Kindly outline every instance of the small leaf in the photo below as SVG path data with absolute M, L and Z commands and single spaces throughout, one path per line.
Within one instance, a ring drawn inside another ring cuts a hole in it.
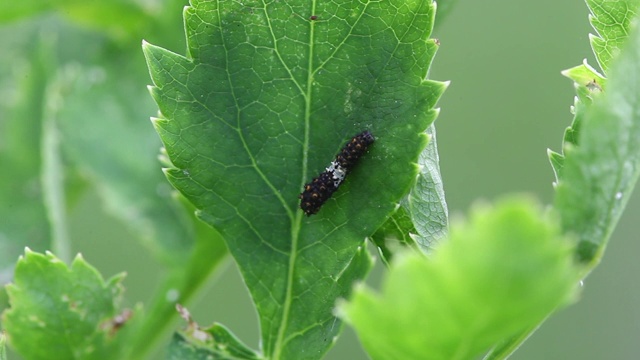
M 590 87 L 593 89 L 598 89 L 601 91 L 605 89 L 606 85 L 606 78 L 602 75 L 596 70 L 587 63 L 586 59 L 583 60 L 583 64 L 563 71 L 562 70 L 562 74 L 572 80 L 576 83 L 586 87 Z
M 514 198 L 499 202 L 495 207 L 476 207 L 467 224 L 453 224 L 448 241 L 442 242 L 430 258 L 414 253 L 396 259 L 384 281 L 381 295 L 363 286 L 355 290 L 350 301 L 339 306 L 341 316 L 355 328 L 363 345 L 373 359 L 472 359 L 499 341 L 541 321 L 548 313 L 572 300 L 576 294 L 578 275 L 573 263 L 573 249 L 568 241 L 561 236 L 559 226 L 544 217 L 539 206 L 528 199 Z
M 11 307 L 3 313 L 3 323 L 11 346 L 23 357 L 29 359 L 52 359 L 52 354 L 61 359 L 120 359 L 124 356 L 116 340 L 113 327 L 104 326 L 113 318 L 119 314 L 118 306 L 122 291 L 121 285 L 122 275 L 115 276 L 105 282 L 97 271 L 80 256 L 76 257 L 70 268 L 50 253 L 44 255 L 32 252 L 27 249 L 16 265 L 14 283 L 7 286 Z
M 420 170 L 417 181 L 411 191 L 405 204 L 409 210 L 410 215 L 417 232 L 416 242 L 424 251 L 429 252 L 442 238 L 446 237 L 448 230 L 448 212 L 441 175 L 439 167 L 439 158 L 437 150 L 437 146 L 435 126 L 431 125 L 427 130 L 430 140 L 427 146 L 420 155 L 418 163 L 420 167 Z

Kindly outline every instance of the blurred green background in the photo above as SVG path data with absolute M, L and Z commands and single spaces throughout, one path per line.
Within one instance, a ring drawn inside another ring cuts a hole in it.
M 546 148 L 559 150 L 564 129 L 572 119 L 569 109 L 573 102 L 574 91 L 571 82 L 560 75 L 561 70 L 577 65 L 585 58 L 596 67 L 589 45 L 588 33 L 593 32 L 588 22 L 588 10 L 583 1 L 542 0 L 535 2 L 522 0 L 506 1 L 459 1 L 433 33 L 442 43 L 432 67 L 430 79 L 450 80 L 451 84 L 440 102 L 441 113 L 436 123 L 443 180 L 452 220 L 461 217 L 472 203 L 479 200 L 493 200 L 503 194 L 517 192 L 532 193 L 545 205 L 552 201 L 554 176 L 546 156 Z M 634 196 L 611 241 L 602 263 L 585 282 L 582 297 L 579 302 L 551 317 L 511 359 L 635 359 L 640 353 L 640 290 L 636 275 L 640 273 L 638 228 L 633 219 L 640 217 L 640 197 Z M 88 189 L 75 206 L 70 216 L 70 234 L 73 240 L 73 252 L 80 252 L 107 277 L 126 270 L 127 306 L 149 300 L 162 268 L 128 230 L 105 211 L 95 190 Z M 256 316 L 236 268 L 230 260 L 191 306 L 193 315 L 201 325 L 216 321 L 226 325 L 251 346 L 258 347 L 258 332 Z M 366 359 L 354 334 L 348 328 L 328 355 L 327 359 Z M 143 38 L 179 53 L 184 53 L 184 45 L 174 39 L 164 41 L 162 34 L 148 33 Z M 182 38 L 182 24 L 179 16 L 168 18 L 165 33 Z M 9 23 L 1 33 L 5 36 L 21 24 Z M 379 263 L 370 282 L 376 283 L 382 271 Z M 146 116 L 134 120 L 147 124 L 149 133 L 154 131 Z M 171 5 L 178 16 L 183 5 L 174 0 Z M 139 46 L 132 48 L 140 62 L 144 61 Z M 12 52 L 2 49 L 0 57 L 11 56 Z M 3 44 L 10 43 L 9 39 L 0 39 Z M 139 84 L 142 89 L 150 80 Z M 72 49 L 72 42 L 63 45 Z M 0 126 L 4 115 L 0 113 Z

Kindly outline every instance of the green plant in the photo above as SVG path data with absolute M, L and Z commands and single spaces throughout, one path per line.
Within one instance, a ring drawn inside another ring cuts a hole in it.
M 15 268 L 12 283 L 5 287 L 2 324 L 12 348 L 25 358 L 144 358 L 174 325 L 176 304 L 188 304 L 229 252 L 239 267 L 260 319 L 260 349 L 252 349 L 221 324 L 201 328 L 184 307 L 178 307 L 187 327 L 174 333 L 166 354 L 173 359 L 225 358 L 244 359 L 320 358 L 332 347 L 344 320 L 354 328 L 371 358 L 468 359 L 488 352 L 486 359 L 505 359 L 552 313 L 576 300 L 579 283 L 597 264 L 638 178 L 640 137 L 635 107 L 640 59 L 640 31 L 632 25 L 637 1 L 587 1 L 598 36 L 590 39 L 603 74 L 584 64 L 563 73 L 576 83 L 575 119 L 565 133 L 562 153 L 548 153 L 556 176 L 556 195 L 552 208 L 545 211 L 530 197 L 514 196 L 472 209 L 467 221 L 452 222 L 450 232 L 433 125 L 438 112 L 436 103 L 448 84 L 426 79 L 439 42 L 430 38 L 436 14 L 432 0 L 229 2 L 194 0 L 184 11 L 187 52 L 185 57 L 151 43 L 178 49 L 182 40 L 170 26 L 178 21 L 180 1 L 148 3 L 99 1 L 92 4 L 23 2 L 7 6 L 0 20 L 16 20 L 54 10 L 67 17 L 42 16 L 38 24 L 25 22 L 17 40 L 27 64 L 12 71 L 29 77 L 0 73 L 22 95 L 4 108 L 11 112 L 3 126 L 5 135 L 1 156 L 8 176 L 0 179 L 4 206 L 0 207 L 6 251 L 0 259 L 3 269 Z M 73 257 L 68 214 L 88 188 L 94 189 L 111 214 L 126 224 L 167 271 L 147 306 L 122 304 L 122 274 L 106 280 L 80 256 Z M 327 166 L 346 140 L 366 129 L 377 139 L 339 189 L 315 216 L 303 216 L 297 197 L 304 185 Z M 178 192 L 169 189 L 155 159 L 160 144 L 144 119 L 155 106 L 139 88 L 147 76 L 136 42 L 144 36 L 143 50 L 153 84 L 149 89 L 159 111 L 153 122 L 163 146 L 161 157 L 167 179 Z M 362 284 L 373 262 L 368 247 L 375 247 L 389 268 L 379 295 Z M 25 245 L 31 247 L 16 263 L 15 258 Z M 64 50 L 71 43 L 86 45 Z M 89 25 L 97 31 L 79 30 Z

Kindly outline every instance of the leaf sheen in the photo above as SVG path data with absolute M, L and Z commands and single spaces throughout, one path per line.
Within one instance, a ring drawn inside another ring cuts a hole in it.
M 371 260 L 362 243 L 384 222 L 418 175 L 415 163 L 427 140 L 423 132 L 437 115 L 433 107 L 444 88 L 441 83 L 424 80 L 438 45 L 429 39 L 436 7 L 432 1 L 299 2 L 295 1 L 253 2 L 194 1 L 184 11 L 189 57 L 185 57 L 146 43 L 143 47 L 154 85 L 150 90 L 161 111 L 154 123 L 174 167 L 166 170 L 167 177 L 199 210 L 199 216 L 221 233 L 238 264 L 260 315 L 263 355 L 272 358 L 320 358 L 342 327 L 331 311 L 337 298 L 348 296 L 352 283 L 367 274 Z M 364 130 L 371 130 L 377 141 L 334 196 L 315 216 L 306 218 L 300 210 L 298 196 L 304 184 L 324 169 L 347 139 Z

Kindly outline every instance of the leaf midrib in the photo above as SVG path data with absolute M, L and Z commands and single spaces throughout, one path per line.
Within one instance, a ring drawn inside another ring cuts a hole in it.
M 293 276 L 297 259 L 298 249 L 303 213 L 300 211 L 296 211 L 296 215 L 291 224 L 291 250 L 287 272 L 285 299 L 283 306 L 283 311 L 278 330 L 278 332 L 274 346 L 272 359 L 280 359 L 282 353 L 292 300 Z M 303 188 L 305 181 L 308 167 L 310 128 L 311 104 L 311 94 L 314 75 L 313 66 L 315 21 L 310 21 L 309 38 L 309 44 L 307 70 L 307 79 L 306 88 L 304 92 L 305 103 L 304 124 L 304 132 L 301 183 L 298 188 Z M 311 15 L 315 14 L 317 2 L 316 0 L 312 0 L 311 5 Z M 267 15 L 267 20 L 269 23 L 269 28 L 272 29 L 269 17 Z M 275 36 L 273 37 L 274 45 L 277 49 Z M 287 65 L 281 60 L 283 65 Z M 276 48 L 276 54 L 279 54 Z
M 299 187 L 303 188 L 307 180 L 306 177 L 308 166 L 308 155 L 310 132 L 311 98 L 311 93 L 314 76 L 339 50 L 351 34 L 347 34 L 343 40 L 334 50 L 332 54 L 315 69 L 313 67 L 315 21 L 310 21 L 308 63 L 307 68 L 308 74 L 307 79 L 306 90 L 304 93 L 305 100 L 304 133 L 301 183 Z M 291 238 L 291 254 L 289 259 L 289 263 L 287 276 L 285 300 L 283 307 L 283 311 L 274 348 L 273 354 L 271 358 L 275 360 L 280 359 L 285 340 L 285 336 L 292 299 L 292 289 L 294 269 L 297 258 L 299 237 L 303 216 L 302 211 L 297 211 L 295 219 L 292 223 Z M 360 22 L 370 3 L 367 3 L 353 25 L 352 30 Z M 317 0 L 312 0 L 311 14 L 315 15 Z M 286 69 L 290 72 L 288 68 L 276 49 L 275 52 Z M 401 36 L 395 36 L 399 41 L 406 36 L 406 33 Z M 302 93 L 302 90 L 298 83 L 292 75 L 292 78 Z M 272 39 L 276 48 L 276 40 L 272 32 Z M 271 23 L 267 15 L 267 20 L 271 30 Z M 397 51 L 398 45 L 397 44 L 393 52 Z M 415 15 L 412 19 L 412 25 L 415 20 Z

